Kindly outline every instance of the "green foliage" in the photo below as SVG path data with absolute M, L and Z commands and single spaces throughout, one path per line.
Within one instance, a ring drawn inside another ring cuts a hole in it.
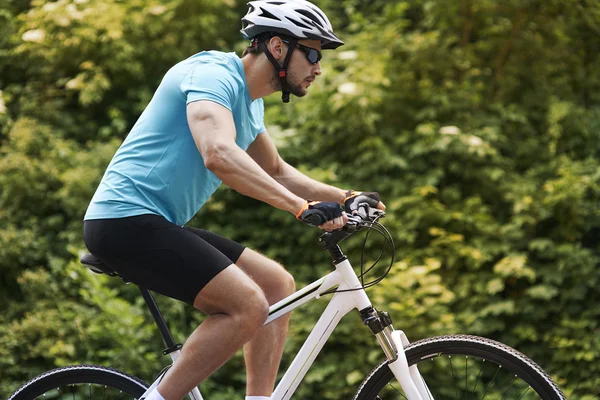
M 266 100 L 268 128 L 284 158 L 310 176 L 340 187 L 380 191 L 389 211 L 384 223 L 395 239 L 396 258 L 388 278 L 369 292 L 375 306 L 387 310 L 411 340 L 446 333 L 470 333 L 496 338 L 529 355 L 554 376 L 570 399 L 593 398 L 600 390 L 599 198 L 600 74 L 600 3 L 586 0 L 476 1 L 474 0 L 319 1 L 347 44 L 338 51 L 325 53 L 322 74 L 308 96 L 283 106 L 277 93 Z M 162 345 L 134 286 L 91 274 L 76 262 L 83 250 L 81 218 L 110 158 L 149 100 L 165 71 L 177 61 L 203 49 L 244 49 L 237 32 L 246 2 L 229 0 L 40 1 L 22 2 L 0 0 L 0 339 L 0 395 L 7 396 L 21 384 L 47 368 L 89 361 L 120 368 L 150 381 L 168 360 L 157 355 Z M 244 243 L 287 266 L 301 287 L 328 272 L 330 263 L 316 240 L 319 233 L 300 224 L 286 214 L 223 187 L 191 222 Z M 360 320 L 353 314 L 345 319 L 307 376 L 295 397 L 333 399 L 350 397 L 365 374 L 384 356 Z M 241 399 L 246 382 L 240 353 L 203 385 L 210 398 Z M 283 363 L 287 367 L 325 305 L 319 301 L 294 313 Z M 196 327 L 203 317 L 185 305 L 161 297 L 158 301 L 179 341 Z M 367 266 L 375 260 L 383 243 L 373 233 L 366 246 Z M 351 238 L 343 248 L 356 265 L 360 257 L 362 238 Z

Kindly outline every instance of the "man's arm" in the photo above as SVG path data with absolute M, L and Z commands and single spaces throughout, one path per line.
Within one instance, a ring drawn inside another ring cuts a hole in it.
M 258 136 L 256 140 L 249 146 L 247 153 L 271 176 L 278 182 L 290 191 L 303 199 L 308 199 L 316 201 L 330 201 L 344 204 L 344 200 L 346 196 L 346 191 L 332 186 L 321 183 L 308 177 L 284 161 L 280 156 L 268 133 L 264 132 Z
M 214 102 L 208 101 L 198 101 L 188 104 L 187 109 L 188 123 L 195 142 L 201 154 L 207 168 L 226 184 L 236 191 L 269 204 L 277 208 L 288 211 L 295 215 L 305 205 L 305 199 L 298 196 L 274 179 L 245 152 L 236 145 L 235 140 L 236 132 L 232 114 L 228 109 Z

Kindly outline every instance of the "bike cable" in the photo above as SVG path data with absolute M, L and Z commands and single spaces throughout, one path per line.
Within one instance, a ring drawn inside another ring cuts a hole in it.
M 363 242 L 360 267 L 361 271 L 359 277 L 361 281 L 361 287 L 357 288 L 340 290 L 336 289 L 332 289 L 325 292 L 321 295 L 364 290 L 373 286 L 382 281 L 389 273 L 393 265 L 395 254 L 395 249 L 392 236 L 388 230 L 381 224 L 377 221 L 379 216 L 372 221 L 366 222 L 362 225 L 368 229 Z M 366 249 L 367 240 L 371 231 L 374 231 L 380 234 L 385 240 L 384 240 L 382 249 L 378 257 L 370 267 L 364 270 L 364 257 Z M 391 258 L 390 263 L 385 272 L 379 277 L 373 281 L 364 283 L 364 277 L 369 272 L 378 264 L 385 252 L 386 245 L 389 245 L 391 252 Z

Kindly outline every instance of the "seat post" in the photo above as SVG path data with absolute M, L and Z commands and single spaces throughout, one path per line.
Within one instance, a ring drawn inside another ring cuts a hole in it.
M 167 355 L 180 349 L 183 345 L 175 343 L 175 342 L 161 313 L 157 305 L 155 300 L 149 290 L 141 287 L 139 287 L 140 291 L 157 326 L 166 348 L 163 352 L 164 355 Z

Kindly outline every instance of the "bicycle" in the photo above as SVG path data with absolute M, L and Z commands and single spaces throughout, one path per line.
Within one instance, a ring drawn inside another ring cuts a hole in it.
M 334 271 L 275 304 L 271 306 L 265 325 L 308 302 L 328 294 L 333 295 L 318 321 L 276 387 L 271 400 L 289 400 L 340 320 L 352 310 L 357 309 L 363 322 L 375 336 L 386 357 L 361 383 L 353 400 L 398 399 L 403 398 L 408 400 L 477 398 L 498 399 L 534 399 L 555 400 L 567 398 L 549 376 L 531 359 L 506 345 L 489 339 L 467 335 L 451 335 L 424 339 L 410 344 L 403 331 L 394 329 L 389 313 L 374 309 L 364 289 L 381 281 L 389 271 L 393 263 L 394 246 L 391 234 L 377 221 L 386 214 L 364 205 L 357 215 L 349 216 L 349 222 L 343 229 L 325 233 L 319 239 L 333 258 Z M 169 367 L 164 369 L 151 386 L 140 379 L 112 368 L 90 365 L 78 365 L 54 369 L 32 379 L 13 394 L 8 400 L 21 400 L 65 398 L 140 399 L 158 384 Z M 390 266 L 382 276 L 369 283 L 364 284 L 364 276 L 373 266 L 363 272 L 361 259 L 361 274 L 357 275 L 339 245 L 341 241 L 364 229 L 368 229 L 365 242 L 371 230 L 381 233 L 392 250 Z M 150 292 L 140 286 L 141 292 L 160 332 L 166 348 L 163 353 L 176 361 L 182 346 L 175 342 Z M 119 275 L 92 255 L 86 253 L 80 261 L 94 272 L 117 276 Z M 188 396 L 193 400 L 204 400 L 199 389 L 195 388 Z

